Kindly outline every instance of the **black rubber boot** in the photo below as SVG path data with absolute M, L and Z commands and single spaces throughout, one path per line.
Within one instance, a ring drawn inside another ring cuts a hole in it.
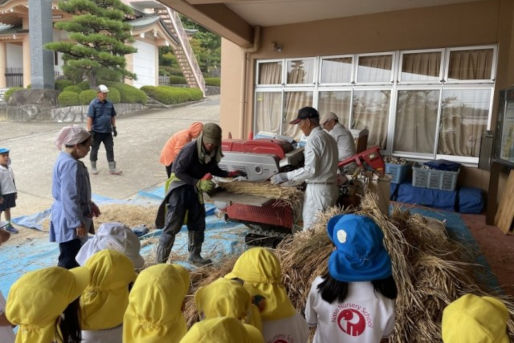
M 201 266 L 206 265 L 212 263 L 212 259 L 204 259 L 200 254 L 204 236 L 204 232 L 194 231 L 188 231 L 188 237 L 189 241 L 188 243 L 189 257 L 188 261 L 193 264 L 197 266 Z
M 174 240 L 169 244 L 163 245 L 160 241 L 158 244 L 156 254 L 156 263 L 165 263 L 167 262 L 173 246 Z

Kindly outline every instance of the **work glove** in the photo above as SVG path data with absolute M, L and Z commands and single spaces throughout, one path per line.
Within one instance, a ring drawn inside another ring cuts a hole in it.
M 247 173 L 243 171 L 237 170 L 233 171 L 231 171 L 228 173 L 228 177 L 239 177 L 237 176 L 247 177 Z
M 279 173 L 272 176 L 270 180 L 272 184 L 280 184 L 285 182 L 288 181 L 287 173 L 283 172 L 285 173 Z
M 117 132 L 116 126 L 112 126 L 112 132 L 114 137 L 116 137 L 118 133 Z
M 212 191 L 215 187 L 214 181 L 202 179 L 197 182 L 197 187 L 200 191 L 208 193 Z

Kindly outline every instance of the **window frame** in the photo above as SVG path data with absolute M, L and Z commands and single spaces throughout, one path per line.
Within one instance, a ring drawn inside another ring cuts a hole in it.
M 322 56 L 320 57 L 319 64 L 318 78 L 316 79 L 318 87 L 319 86 L 333 86 L 346 85 L 350 86 L 354 84 L 355 82 L 356 77 L 355 73 L 356 71 L 354 65 L 355 67 L 355 60 L 356 56 L 353 54 L 343 54 L 345 55 Z M 352 62 L 350 74 L 350 80 L 347 82 L 339 82 L 333 83 L 323 82 L 321 81 L 322 71 L 322 65 L 324 60 L 326 60 L 338 58 L 348 58 L 348 57 L 352 59 Z
M 267 59 L 265 60 L 257 60 L 256 63 L 256 68 L 255 87 L 257 88 L 265 87 L 269 87 L 278 88 L 283 86 L 284 84 L 284 60 L 282 59 Z M 259 84 L 260 69 L 260 65 L 263 64 L 268 63 L 272 63 L 275 62 L 280 62 L 281 66 L 281 82 L 277 84 Z
M 284 72 L 283 77 L 283 82 L 284 86 L 289 87 L 311 87 L 316 85 L 318 79 L 316 62 L 317 63 L 319 64 L 319 57 L 300 57 L 298 58 L 288 58 L 284 59 L 283 72 Z M 288 63 L 291 61 L 296 61 L 298 60 L 312 60 L 313 62 L 312 69 L 313 77 L 310 83 L 289 83 L 287 82 L 288 72 Z
M 372 86 L 377 85 L 389 85 L 394 83 L 395 72 L 396 62 L 396 55 L 395 51 L 387 51 L 385 52 L 373 53 L 355 54 L 354 63 L 354 85 L 368 85 Z M 358 76 L 359 61 L 361 57 L 376 56 L 386 56 L 390 55 L 392 59 L 390 75 L 388 81 L 368 82 L 358 81 Z
M 419 85 L 419 84 L 423 85 L 428 84 L 439 84 L 443 83 L 444 79 L 443 79 L 445 71 L 445 49 L 425 49 L 421 50 L 403 50 L 399 52 L 397 81 L 395 82 L 399 85 L 405 85 L 414 84 Z M 403 81 L 401 78 L 403 65 L 403 56 L 409 54 L 414 54 L 431 53 L 433 52 L 440 52 L 441 56 L 439 76 L 437 81 L 423 80 L 420 81 L 416 80 L 407 80 Z
M 483 84 L 481 83 L 490 84 L 495 84 L 496 78 L 496 70 L 497 66 L 498 50 L 496 45 L 481 45 L 479 46 L 472 46 L 454 47 L 450 47 L 445 49 L 445 71 L 444 75 L 443 82 L 449 85 L 458 84 Z M 448 78 L 450 59 L 450 55 L 452 51 L 477 50 L 485 50 L 487 49 L 492 49 L 493 53 L 491 69 L 491 75 L 489 79 L 462 80 L 449 80 Z

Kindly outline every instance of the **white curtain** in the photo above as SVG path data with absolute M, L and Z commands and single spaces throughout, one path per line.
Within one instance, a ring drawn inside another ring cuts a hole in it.
M 367 128 L 369 131 L 368 142 L 368 146 L 373 146 L 377 145 L 384 149 L 386 148 L 388 119 L 391 92 L 388 90 L 359 90 L 354 92 L 353 99 L 353 117 L 352 128 L 359 129 L 363 129 Z
M 427 53 L 422 53 L 404 54 L 402 58 L 402 70 L 401 81 L 439 81 L 440 74 L 441 52 L 429 52 Z
M 283 124 L 282 128 L 283 130 L 283 134 L 297 139 L 301 138 L 302 133 L 298 125 L 292 125 L 288 123 L 293 120 L 297 117 L 298 110 L 306 106 L 312 106 L 313 98 L 313 92 L 285 92 L 285 110 Z
M 340 123 L 349 128 L 350 107 L 351 99 L 351 91 L 320 91 L 318 101 L 318 110 L 321 117 L 325 114 L 330 112 L 334 112 L 338 117 Z
M 262 131 L 272 132 L 276 134 L 280 134 L 280 124 L 282 117 L 282 111 L 281 104 L 282 92 L 256 92 L 255 100 L 256 102 L 256 122 L 255 133 Z
M 259 64 L 259 75 L 258 84 L 281 84 L 281 76 L 282 66 L 281 62 L 271 62 L 269 63 L 263 63 Z
M 435 134 L 437 123 L 437 115 L 439 96 L 439 90 L 403 90 L 398 92 L 395 129 L 394 142 L 394 151 L 425 153 L 434 153 Z
M 491 79 L 491 73 L 493 57 L 493 49 L 484 49 L 482 50 L 473 50 L 451 51 L 450 56 L 448 76 L 449 80 L 468 80 Z
M 338 83 L 349 82 L 351 81 L 352 63 L 353 58 L 349 57 L 341 57 L 343 58 L 322 59 L 321 76 L 321 83 Z
M 363 56 L 359 57 L 359 62 L 357 74 L 357 82 L 387 82 L 391 80 L 392 57 L 391 55 L 377 55 L 375 56 Z

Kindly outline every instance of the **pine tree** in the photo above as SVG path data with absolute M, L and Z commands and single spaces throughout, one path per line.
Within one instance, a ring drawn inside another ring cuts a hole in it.
M 57 22 L 54 28 L 68 32 L 68 41 L 51 42 L 46 44 L 44 48 L 63 53 L 64 66 L 63 70 L 66 77 L 72 79 L 87 80 L 92 88 L 96 87 L 98 81 L 120 81 L 124 78 L 136 79 L 136 75 L 126 70 L 126 61 L 124 56 L 138 51 L 134 47 L 124 44 L 134 41 L 131 34 L 131 28 L 129 24 L 123 21 L 126 15 L 134 14 L 132 9 L 118 0 L 62 0 L 58 5 L 60 10 L 73 15 L 72 20 Z

